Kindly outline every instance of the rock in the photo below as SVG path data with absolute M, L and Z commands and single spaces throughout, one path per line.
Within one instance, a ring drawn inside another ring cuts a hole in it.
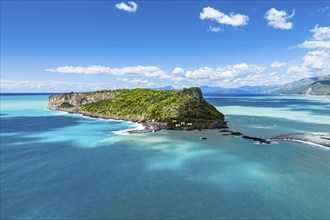
M 271 142 L 271 141 L 261 138 L 251 136 L 243 135 L 242 137 L 243 139 L 247 139 L 251 140 L 264 144 L 270 144 Z
M 82 105 L 96 102 L 104 100 L 114 99 L 115 97 L 119 95 L 119 93 L 113 92 L 91 92 L 89 93 L 68 93 L 52 95 L 49 99 L 49 106 L 48 104 L 49 109 L 56 109 L 61 105 L 65 103 L 72 105 L 73 107 L 77 107 Z
M 224 123 L 220 124 L 218 124 L 217 127 L 219 129 L 227 129 L 228 127 L 228 125 Z
M 231 132 L 231 135 L 238 136 L 240 136 L 244 134 L 240 132 L 236 132 L 235 131 Z
M 230 133 L 235 131 L 224 129 L 218 131 L 221 132 L 229 132 Z

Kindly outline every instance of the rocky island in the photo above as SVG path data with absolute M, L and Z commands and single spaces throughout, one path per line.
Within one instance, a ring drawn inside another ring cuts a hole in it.
M 65 111 L 71 113 L 77 113 L 92 117 L 108 119 L 112 119 L 123 120 L 142 123 L 147 131 L 164 129 L 181 130 L 208 129 L 214 129 L 227 128 L 227 126 L 224 115 L 213 106 L 204 100 L 202 93 L 200 88 L 191 87 L 193 88 L 185 88 L 181 90 L 155 90 L 142 88 L 130 89 L 104 90 L 92 92 L 75 92 L 52 95 L 49 99 L 49 109 Z

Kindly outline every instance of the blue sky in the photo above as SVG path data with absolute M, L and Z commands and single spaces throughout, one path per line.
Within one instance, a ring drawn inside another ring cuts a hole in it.
M 179 88 L 187 86 L 199 86 L 203 85 L 229 87 L 252 85 L 282 84 L 306 77 L 329 74 L 329 1 L 323 1 L 152 1 L 136 1 L 132 2 L 110 1 L 1 1 L 1 92 L 28 92 L 79 91 L 125 87 L 155 87 L 169 85 Z

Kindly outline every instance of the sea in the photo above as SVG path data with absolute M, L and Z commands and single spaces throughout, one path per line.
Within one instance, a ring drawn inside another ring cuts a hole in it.
M 122 121 L 93 119 L 76 114 L 47 110 L 49 94 L 1 94 L 1 195 L 1 219 L 191 219 L 329 219 L 330 179 L 330 152 L 328 148 L 298 142 L 280 141 L 267 145 L 231 136 L 224 136 L 218 130 L 192 131 L 172 131 L 166 130 L 153 133 L 135 134 L 127 135 L 126 130 L 138 128 L 138 124 Z M 290 96 L 236 96 L 216 95 L 205 96 L 206 100 L 213 105 L 226 116 L 230 129 L 252 136 L 271 138 L 283 133 L 329 132 L 329 117 L 330 104 L 328 98 L 320 97 Z M 207 140 L 199 139 L 207 136 Z

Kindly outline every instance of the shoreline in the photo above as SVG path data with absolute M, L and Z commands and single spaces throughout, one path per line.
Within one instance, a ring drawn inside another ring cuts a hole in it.
M 227 130 L 227 128 L 198 128 L 196 127 L 192 129 L 171 129 L 167 128 L 163 122 L 153 122 L 147 121 L 143 122 L 139 120 L 135 119 L 124 118 L 118 117 L 110 117 L 98 114 L 94 114 L 87 112 L 81 112 L 74 109 L 47 109 L 50 110 L 59 111 L 64 113 L 81 115 L 79 116 L 99 120 L 119 121 L 131 123 L 136 126 L 132 128 L 128 128 L 123 130 L 114 131 L 115 134 L 120 135 L 140 134 L 158 131 L 163 130 L 176 130 L 180 131 L 201 130 L 210 130 L 219 129 L 219 132 L 228 134 L 222 134 L 222 136 L 227 136 L 227 135 L 240 137 L 244 139 L 248 139 L 261 144 L 269 144 L 274 143 L 273 141 L 281 140 L 282 141 L 289 141 L 302 143 L 319 147 L 328 149 L 330 150 L 330 133 L 315 133 L 293 134 L 283 134 L 270 139 L 266 139 L 250 136 L 244 135 L 243 133 L 235 131 Z
M 117 118 L 112 118 L 104 116 L 102 118 L 101 115 L 95 114 L 86 114 L 82 112 L 79 112 L 75 110 L 61 109 L 51 109 L 47 108 L 46 110 L 54 111 L 58 111 L 63 113 L 66 114 L 75 114 L 80 116 L 81 117 L 96 120 L 113 121 L 117 122 L 116 121 L 126 122 L 134 125 L 135 127 L 122 130 L 114 131 L 119 135 L 124 135 L 138 133 L 143 133 L 152 132 L 152 130 L 148 130 L 143 122 L 136 121 Z
M 217 129 L 224 129 L 228 128 L 228 126 L 226 122 L 222 123 L 218 122 L 216 122 L 209 124 L 201 124 L 193 125 L 189 127 L 184 127 L 174 128 L 168 127 L 166 122 L 160 122 L 156 121 L 144 120 L 134 118 L 122 117 L 113 117 L 107 116 L 100 114 L 96 114 L 88 112 L 82 111 L 77 111 L 79 110 L 73 108 L 69 109 L 65 108 L 49 108 L 47 109 L 52 110 L 64 112 L 71 114 L 78 114 L 84 117 L 87 117 L 95 119 L 112 120 L 122 121 L 134 123 L 138 124 L 138 129 L 133 129 L 127 132 L 130 133 L 128 134 L 153 132 L 163 130 L 180 130 L 187 131 L 194 130 Z M 143 129 L 139 128 L 143 127 Z
M 326 148 L 330 149 L 330 134 L 328 133 L 304 133 L 300 134 L 283 134 L 276 137 L 272 138 L 272 140 L 280 140 L 298 142 L 303 143 L 311 145 L 326 147 Z

